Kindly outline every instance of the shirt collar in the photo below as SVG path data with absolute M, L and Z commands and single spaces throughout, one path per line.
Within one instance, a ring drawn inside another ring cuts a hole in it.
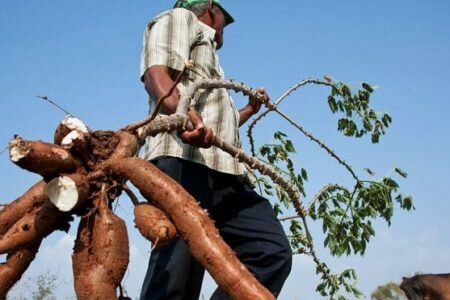
M 214 41 L 216 31 L 212 28 L 209 26 L 205 24 L 200 21 L 198 22 L 203 31 L 205 35 L 205 37 L 209 38 L 209 39 Z

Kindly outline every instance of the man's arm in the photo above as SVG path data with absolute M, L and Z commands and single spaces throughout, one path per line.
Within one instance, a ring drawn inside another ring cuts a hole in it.
M 239 111 L 240 118 L 239 121 L 239 127 L 243 125 L 248 119 L 259 111 L 261 107 L 261 102 L 257 100 L 257 99 L 251 96 L 250 95 L 248 104 L 243 108 Z M 264 88 L 259 88 L 258 91 L 261 94 L 269 101 L 269 96 L 265 90 Z
M 174 70 L 169 69 L 167 66 L 156 65 L 151 67 L 145 72 L 144 77 L 145 89 L 153 99 L 159 100 L 171 90 L 175 83 L 175 79 L 179 72 Z M 176 87 L 171 94 L 161 104 L 161 112 L 167 114 L 171 114 L 175 112 L 177 107 L 180 95 L 178 90 Z

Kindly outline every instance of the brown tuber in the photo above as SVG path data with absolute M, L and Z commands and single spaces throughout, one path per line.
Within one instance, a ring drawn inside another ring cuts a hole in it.
M 68 217 L 61 212 L 50 202 L 46 201 L 41 207 L 37 208 L 30 212 L 25 214 L 12 226 L 9 229 L 0 239 L 0 253 L 12 252 L 13 250 L 26 247 L 38 240 L 41 240 L 51 233 L 56 229 L 67 226 Z
M 34 185 L 30 188 L 21 196 L 8 205 L 4 206 L 3 210 L 0 211 L 0 239 L 3 234 L 7 232 L 9 228 L 15 224 L 22 216 L 37 207 L 39 207 L 48 199 L 44 192 L 44 188 L 46 183 L 43 181 L 39 181 Z
M 146 203 L 141 203 L 136 205 L 134 209 L 135 221 L 136 226 L 141 234 L 147 239 L 152 242 L 154 248 L 156 247 L 164 245 L 173 240 L 177 233 L 177 231 L 174 225 L 162 211 L 156 207 L 150 204 Z
M 73 265 L 76 295 L 78 300 L 89 299 L 117 299 L 116 293 L 116 289 L 119 285 L 124 275 L 128 265 L 129 259 L 129 247 L 127 231 L 124 221 L 112 213 L 107 204 L 107 200 L 102 191 L 102 195 L 97 198 L 96 203 L 97 209 L 94 214 L 81 219 L 72 259 Z
M 0 298 L 1 300 L 5 299 L 8 292 L 12 287 L 22 276 L 22 275 L 26 270 L 34 259 L 40 245 L 40 240 L 39 240 L 30 245 L 26 248 L 17 250 L 9 254 L 8 254 L 6 262 L 0 264 Z

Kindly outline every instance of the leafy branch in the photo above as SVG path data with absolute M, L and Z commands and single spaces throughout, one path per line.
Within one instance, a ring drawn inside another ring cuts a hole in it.
M 301 195 L 306 196 L 304 184 L 308 179 L 307 171 L 301 167 L 298 172 L 291 157 L 295 152 L 294 145 L 287 135 L 278 131 L 274 133 L 274 142 L 262 145 L 256 154 L 252 135 L 256 124 L 271 112 L 276 113 L 325 151 L 349 172 L 354 181 L 353 187 L 349 188 L 336 184 L 326 184 L 308 203 L 302 214 L 286 217 L 280 217 L 280 221 L 290 221 L 289 236 L 294 253 L 310 255 L 316 265 L 316 271 L 322 280 L 316 289 L 320 294 L 335 299 L 345 299 L 340 293 L 340 289 L 357 297 L 362 295 L 353 282 L 356 278 L 355 271 L 350 269 L 334 275 L 327 265 L 317 257 L 312 236 L 308 229 L 308 221 L 321 221 L 324 235 L 323 245 L 335 256 L 355 254 L 364 255 L 369 239 L 376 234 L 371 221 L 381 217 L 390 225 L 396 202 L 402 209 L 409 210 L 414 209 L 411 197 L 399 194 L 399 184 L 391 177 L 386 176 L 378 180 L 363 180 L 344 159 L 339 156 L 327 145 L 314 136 L 294 120 L 278 109 L 279 103 L 299 88 L 309 84 L 318 84 L 331 87 L 331 93 L 328 97 L 328 106 L 333 114 L 339 114 L 337 130 L 347 137 L 359 138 L 370 134 L 372 143 L 378 143 L 382 134 L 383 136 L 393 119 L 387 114 L 376 112 L 369 104 L 373 88 L 365 82 L 360 90 L 353 92 L 347 84 L 335 81 L 328 77 L 324 80 L 305 79 L 288 90 L 269 108 L 256 117 L 249 126 L 247 133 L 250 140 L 252 154 L 266 160 L 295 185 Z M 262 176 L 257 179 L 261 191 L 269 196 L 275 196 L 277 200 L 274 204 L 274 210 L 280 216 L 286 213 L 292 206 L 296 207 L 296 203 L 289 196 L 282 187 L 267 180 Z M 395 167 L 396 174 L 406 179 L 407 173 Z

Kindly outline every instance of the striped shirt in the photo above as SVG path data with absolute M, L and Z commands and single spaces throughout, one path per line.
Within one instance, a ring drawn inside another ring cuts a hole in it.
M 182 71 L 187 60 L 193 60 L 193 66 L 177 86 L 181 94 L 189 83 L 200 78 L 211 78 L 224 79 L 224 73 L 219 63 L 219 59 L 216 53 L 216 43 L 214 42 L 215 30 L 199 21 L 195 14 L 183 8 L 177 8 L 162 13 L 150 22 L 144 33 L 141 60 L 141 81 L 148 68 L 157 65 L 162 65 L 178 71 Z M 184 143 L 179 139 L 176 133 L 171 133 L 163 133 L 147 139 L 143 158 L 149 160 L 164 156 L 177 157 L 205 165 L 212 169 L 225 173 L 236 174 L 246 174 L 246 167 L 229 154 L 214 146 L 207 149 L 195 147 Z M 230 95 L 226 89 L 216 89 L 208 91 L 198 90 L 191 102 L 191 108 L 201 114 L 204 124 L 213 129 L 216 135 L 222 138 L 227 142 L 237 147 L 241 147 L 241 142 L 239 136 L 239 114 Z M 155 107 L 155 99 L 149 99 L 150 108 Z

